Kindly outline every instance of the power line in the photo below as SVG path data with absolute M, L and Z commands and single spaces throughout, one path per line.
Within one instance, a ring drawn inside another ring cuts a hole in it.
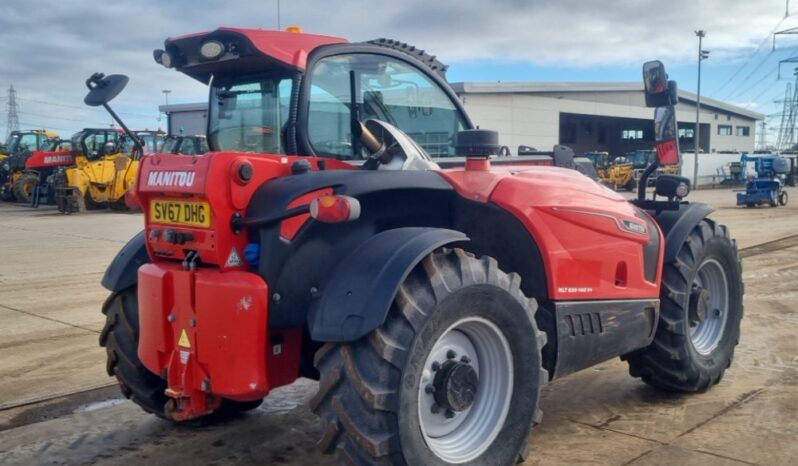
M 780 20 L 771 30 L 765 37 L 754 52 L 750 55 L 742 65 L 732 74 L 730 78 L 719 87 L 713 94 L 717 94 L 723 90 L 750 62 L 759 52 L 766 43 L 768 43 L 768 40 L 771 36 L 778 28 L 783 22 L 787 18 L 785 17 Z M 768 54 L 769 56 L 772 52 L 772 49 Z
M 80 106 L 60 103 L 44 101 L 30 99 L 24 98 L 26 99 L 19 99 L 27 102 L 60 107 L 76 109 L 87 111 L 102 111 L 102 110 L 95 108 L 84 106 Z M 147 118 L 155 118 L 155 116 L 129 112 L 116 111 L 116 113 L 125 115 L 132 116 Z
M 774 67 L 770 72 L 766 74 L 760 79 L 744 90 L 735 94 L 734 93 L 734 97 L 741 96 L 747 93 L 755 88 L 764 81 L 768 78 L 773 75 L 778 71 L 778 67 Z M 767 86 L 766 91 L 771 88 Z M 731 96 L 727 97 L 728 100 Z M 777 83 L 777 80 L 773 81 Z
M 91 121 L 91 122 L 84 119 L 79 119 L 49 115 L 45 115 L 41 114 L 24 111 L 25 112 L 21 111 L 20 114 L 38 117 L 50 119 L 54 119 L 61 120 L 77 122 L 94 125 L 105 125 L 110 123 L 108 122 L 99 123 Z

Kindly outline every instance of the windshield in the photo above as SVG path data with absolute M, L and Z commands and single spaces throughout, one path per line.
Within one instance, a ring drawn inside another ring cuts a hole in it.
M 31 151 L 39 149 L 38 145 L 39 143 L 39 135 L 35 133 L 29 133 L 23 134 L 17 133 L 11 135 L 8 142 L 7 149 L 9 154 L 21 153 L 27 151 Z
M 395 125 L 409 136 L 431 156 L 436 157 L 454 156 L 454 135 L 465 127 L 465 121 L 460 111 L 448 94 L 424 72 L 398 59 L 378 54 L 359 53 L 333 56 L 320 59 L 310 74 L 308 137 L 315 151 L 319 155 L 344 159 L 361 159 L 367 156 L 353 136 L 350 123 L 354 116 L 361 121 L 376 119 Z M 351 111 L 353 100 L 357 111 Z
M 291 78 L 259 78 L 230 83 L 215 83 L 211 91 L 209 134 L 210 143 L 217 150 L 223 150 L 280 154 L 285 154 L 285 130 L 289 114 L 289 104 L 292 87 Z

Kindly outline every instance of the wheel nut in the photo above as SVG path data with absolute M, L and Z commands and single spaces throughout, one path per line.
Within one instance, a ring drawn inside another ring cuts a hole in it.
M 437 414 L 440 412 L 440 408 L 437 404 L 433 404 L 431 407 L 431 413 L 433 414 Z
M 454 417 L 455 415 L 454 411 L 447 409 L 445 412 L 445 417 L 448 419 L 450 419 Z
M 429 394 L 433 394 L 435 391 L 435 389 L 433 385 L 429 384 L 425 386 L 425 393 Z
M 446 355 L 447 359 L 453 359 L 457 357 L 457 353 L 453 350 L 448 350 Z
M 434 371 L 438 371 L 440 368 L 440 363 L 436 361 L 434 361 L 431 366 L 431 369 Z
M 469 357 L 464 355 L 464 356 L 461 357 L 460 361 L 465 364 L 469 364 L 471 361 Z
M 720 309 L 715 309 L 714 312 L 715 317 L 717 317 L 721 316 L 722 312 Z

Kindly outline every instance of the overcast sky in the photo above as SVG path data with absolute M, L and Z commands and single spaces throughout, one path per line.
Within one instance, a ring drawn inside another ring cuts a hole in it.
M 280 7 L 280 26 L 299 25 L 307 32 L 342 36 L 354 41 L 383 37 L 396 38 L 428 50 L 450 65 L 449 81 L 638 81 L 642 62 L 656 57 L 667 63 L 671 78 L 679 81 L 680 87 L 694 92 L 696 85 L 697 28 L 706 30 L 705 48 L 711 50 L 711 60 L 705 61 L 702 94 L 749 107 L 767 114 L 781 110 L 772 100 L 783 95 L 788 78 L 792 78 L 792 66 L 783 66 L 778 80 L 778 60 L 798 55 L 798 36 L 779 36 L 774 52 L 770 32 L 798 26 L 798 17 L 785 18 L 785 0 L 472 0 L 442 1 L 420 0 L 387 1 L 341 0 L 332 1 L 282 0 Z M 133 128 L 165 126 L 165 121 L 158 121 L 157 105 L 164 103 L 163 89 L 171 89 L 170 103 L 204 101 L 208 97 L 205 87 L 174 71 L 154 64 L 151 51 L 162 46 L 166 37 L 227 26 L 277 28 L 277 0 L 138 0 L 92 1 L 86 0 L 1 0 L 0 11 L 0 138 L 5 135 L 7 88 L 12 83 L 17 90 L 21 127 L 48 127 L 67 135 L 84 126 L 108 125 L 110 118 L 101 110 L 84 107 L 85 79 L 94 71 L 128 74 L 131 79 L 128 88 L 112 103 Z M 778 126 L 778 119 L 770 118 L 769 125 Z

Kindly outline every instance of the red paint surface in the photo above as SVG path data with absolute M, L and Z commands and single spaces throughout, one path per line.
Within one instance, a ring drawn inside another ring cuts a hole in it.
M 648 236 L 620 229 L 619 222 L 626 220 L 641 224 L 646 222 L 635 216 L 636 209 L 620 195 L 602 186 L 573 170 L 553 167 L 529 167 L 524 169 L 494 166 L 490 172 L 469 172 L 462 170 L 452 170 L 440 172 L 462 196 L 477 201 L 494 203 L 512 213 L 522 221 L 539 246 L 547 273 L 549 298 L 559 300 L 658 298 L 659 294 L 659 274 L 654 282 L 647 281 L 644 274 L 643 247 L 648 243 Z M 619 284 L 616 279 L 618 270 L 625 270 L 625 281 Z M 661 265 L 664 248 L 664 240 L 660 246 L 659 261 Z
M 51 151 L 41 151 L 37 150 L 32 152 L 30 156 L 26 161 L 25 165 L 26 169 L 35 169 L 48 168 L 62 166 L 70 166 L 75 164 L 75 158 L 74 154 L 71 150 Z
M 308 55 L 315 49 L 323 45 L 349 42 L 345 39 L 337 37 L 302 33 L 268 30 L 221 27 L 214 31 L 203 32 L 167 39 L 166 44 L 188 38 L 197 37 L 210 34 L 214 32 L 228 31 L 240 34 L 246 37 L 259 52 L 284 63 L 302 69 L 306 68 Z

